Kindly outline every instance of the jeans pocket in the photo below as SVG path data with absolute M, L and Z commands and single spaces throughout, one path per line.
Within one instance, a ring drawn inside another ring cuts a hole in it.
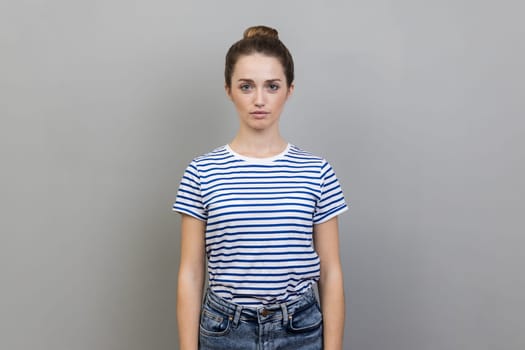
M 287 330 L 292 333 L 303 333 L 312 331 L 317 329 L 321 327 L 323 321 L 322 314 L 319 307 L 317 303 L 314 303 L 302 309 L 298 310 L 292 314 L 289 315 Z
M 201 334 L 211 336 L 219 336 L 226 335 L 230 331 L 233 318 L 229 315 L 226 315 L 218 311 L 205 306 L 202 311 L 201 315 L 200 324 L 200 330 Z

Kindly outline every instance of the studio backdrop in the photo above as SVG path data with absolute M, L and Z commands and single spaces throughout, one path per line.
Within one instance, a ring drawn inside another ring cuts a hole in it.
M 345 350 L 522 350 L 525 343 L 524 323 L 525 267 L 523 214 L 525 207 L 524 5 L 520 1 L 413 0 L 309 1 L 217 1 L 29 0 L 0 2 L 0 348 L 7 350 L 177 350 L 175 307 L 181 218 L 170 210 L 183 171 L 192 158 L 230 141 L 237 129 L 237 114 L 223 91 L 224 53 L 249 25 L 263 24 L 275 27 L 296 59 L 296 90 L 281 118 L 282 131 L 288 141 L 331 161 L 351 209 L 340 217 L 341 245 L 347 303 Z

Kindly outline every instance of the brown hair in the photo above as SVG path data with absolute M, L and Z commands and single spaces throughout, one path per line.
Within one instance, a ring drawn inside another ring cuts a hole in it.
M 286 79 L 287 86 L 290 87 L 294 79 L 294 65 L 292 57 L 289 51 L 283 43 L 279 39 L 277 30 L 266 26 L 255 26 L 247 28 L 244 32 L 243 39 L 239 40 L 231 46 L 226 55 L 225 70 L 225 83 L 229 89 L 231 86 L 231 80 L 235 65 L 240 56 L 256 53 L 260 53 L 268 56 L 277 58 L 283 66 L 284 72 Z

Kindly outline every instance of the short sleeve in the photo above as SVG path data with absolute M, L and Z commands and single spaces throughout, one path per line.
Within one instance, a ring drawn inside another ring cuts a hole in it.
M 173 205 L 173 210 L 177 212 L 189 215 L 203 221 L 207 221 L 207 212 L 203 204 L 203 201 L 201 193 L 201 183 L 199 173 L 194 160 L 186 169 L 180 183 L 175 203 Z
M 348 210 L 348 206 L 346 203 L 341 187 L 334 171 L 328 162 L 324 161 L 321 170 L 321 192 L 319 200 L 317 201 L 313 219 L 313 224 L 319 224 L 328 220 Z

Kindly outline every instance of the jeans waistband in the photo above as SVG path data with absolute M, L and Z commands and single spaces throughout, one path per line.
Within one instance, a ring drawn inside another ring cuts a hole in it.
M 248 307 L 232 303 L 220 297 L 209 289 L 206 292 L 204 303 L 214 309 L 219 310 L 228 315 L 235 325 L 241 319 L 245 321 L 263 323 L 273 321 L 282 320 L 285 324 L 293 314 L 309 307 L 317 301 L 313 288 L 310 288 L 299 297 L 289 301 L 282 303 L 267 305 L 258 308 Z

